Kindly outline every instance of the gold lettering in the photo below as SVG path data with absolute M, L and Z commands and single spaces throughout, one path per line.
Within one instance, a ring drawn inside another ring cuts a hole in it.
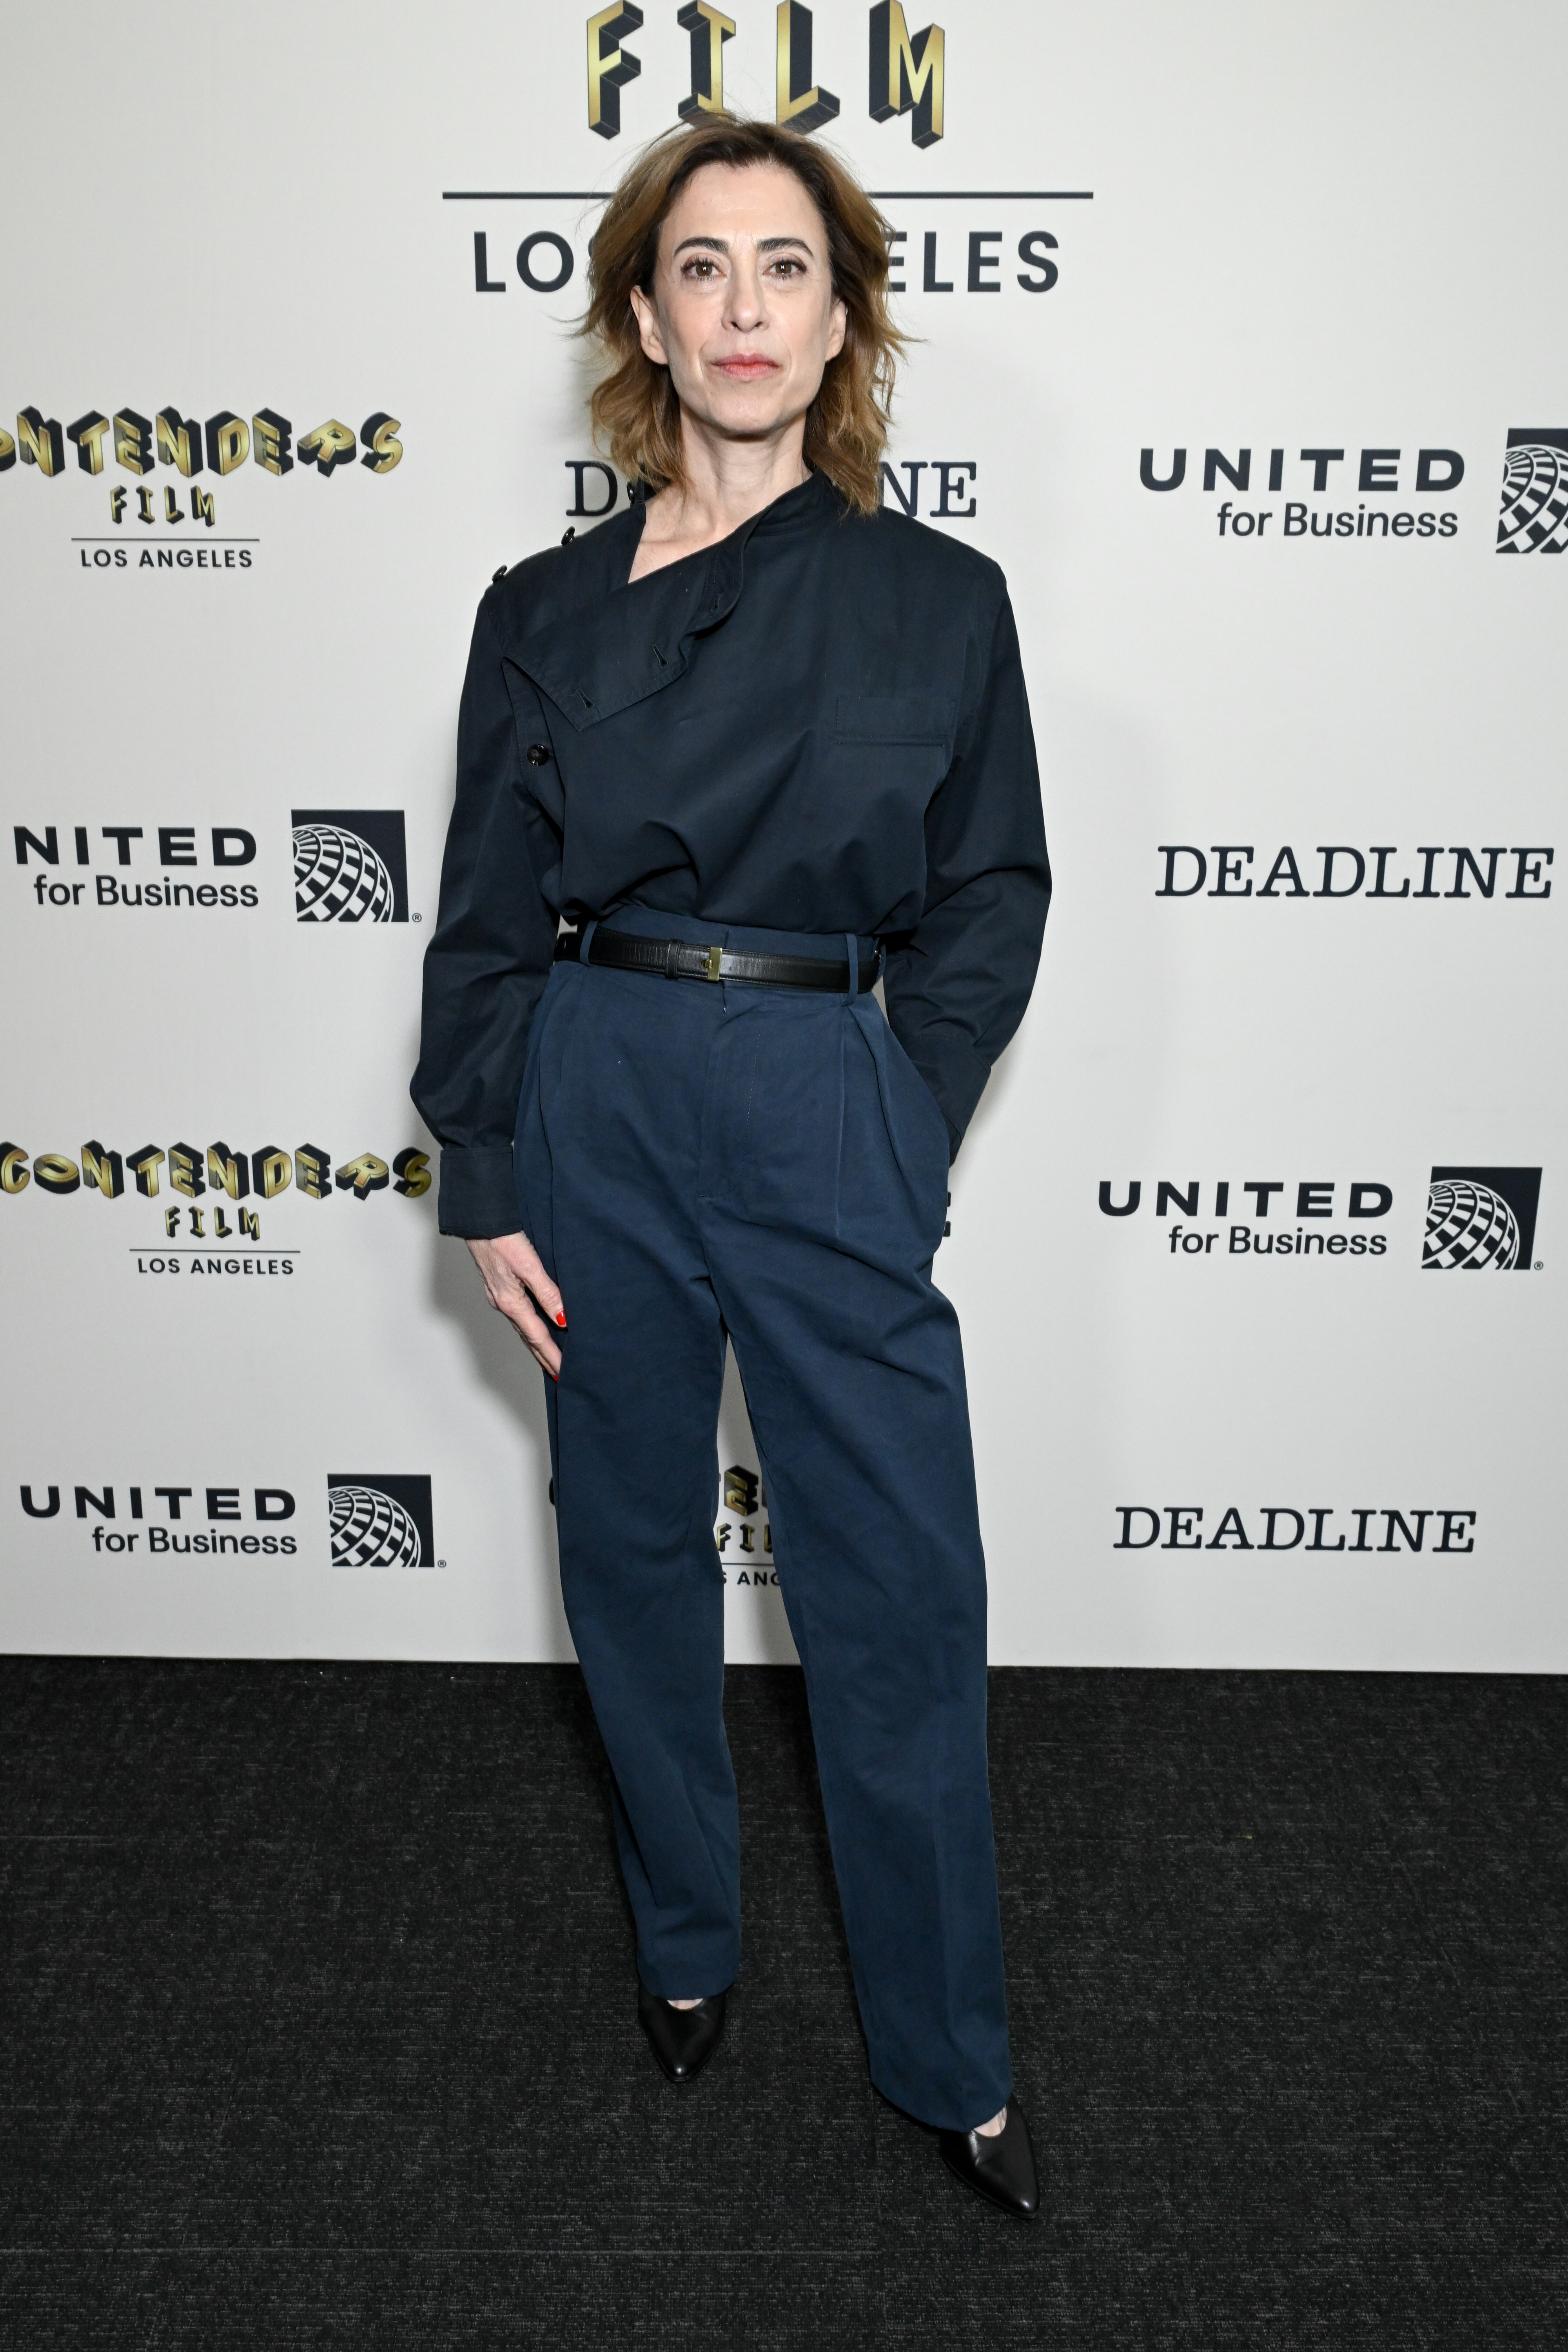
M 76 1162 L 62 1154 L 47 1152 L 37 1156 L 34 1165 L 34 1172 L 40 1188 L 62 1196 L 73 1193 L 79 1188 L 80 1175 Z
M 202 1155 L 197 1148 L 176 1142 L 170 1147 L 168 1160 L 169 1179 L 172 1188 L 192 1201 L 201 1196 L 206 1188 L 202 1170 Z
M 30 406 L 18 413 L 17 436 L 23 463 L 37 467 L 47 478 L 57 478 L 64 469 L 64 440 L 58 421 L 44 419 L 37 408 Z
M 298 445 L 300 459 L 307 465 L 314 463 L 321 476 L 330 477 L 336 467 L 352 460 L 357 446 L 356 437 L 353 431 L 336 419 L 329 419 L 326 423 L 300 437 Z
M 250 1189 L 249 1173 L 245 1155 L 234 1153 L 220 1140 L 209 1147 L 206 1158 L 208 1181 L 215 1191 L 221 1190 L 232 1199 L 237 1200 L 247 1196 Z
M 201 520 L 209 528 L 213 527 L 215 519 L 213 495 L 193 487 L 190 501 L 192 520 Z
M 141 476 L 152 471 L 153 464 L 153 429 L 150 422 L 134 412 L 128 409 L 116 414 L 113 421 L 115 458 L 118 464 L 134 475 Z
M 11 469 L 16 462 L 16 446 L 14 436 L 0 429 L 0 472 Z
M 124 1191 L 123 1164 L 121 1153 L 106 1150 L 100 1142 L 90 1140 L 82 1145 L 81 1173 L 86 1183 L 100 1190 L 105 1198 L 112 1200 L 121 1197 Z
M 11 1143 L 0 1144 L 0 1189 L 8 1193 L 18 1193 L 26 1188 L 30 1180 L 30 1172 L 26 1164 L 28 1155 L 22 1148 Z
M 156 443 L 158 457 L 163 464 L 174 466 L 181 475 L 188 478 L 202 470 L 202 432 L 196 421 L 182 419 L 176 409 L 171 406 L 159 413 L 156 421 Z
M 340 1191 L 353 1191 L 356 1198 L 365 1200 L 372 1192 L 384 1189 L 389 1182 L 390 1171 L 386 1162 L 371 1153 L 363 1153 L 337 1170 L 334 1181 Z
M 265 407 L 252 417 L 255 462 L 279 478 L 293 468 L 294 459 L 290 454 L 292 433 L 290 421 Z
M 159 1190 L 158 1170 L 165 1156 L 161 1150 L 150 1145 L 132 1154 L 129 1161 L 138 1192 L 144 1198 L 156 1197 Z M 176 1210 L 169 1213 L 177 1217 Z
M 275 1147 L 265 1147 L 254 1155 L 252 1164 L 256 1191 L 262 1199 L 271 1200 L 289 1186 L 292 1172 L 289 1155 Z
M 399 1152 L 393 1162 L 393 1172 L 397 1181 L 393 1188 L 397 1193 L 405 1197 L 419 1197 L 429 1190 L 431 1182 L 428 1155 L 409 1147 Z
M 296 1188 L 309 1198 L 322 1200 L 330 1198 L 327 1181 L 331 1168 L 330 1156 L 321 1149 L 306 1143 L 298 1148 L 293 1158 Z
M 617 46 L 606 49 L 606 43 L 618 44 L 625 35 L 643 26 L 643 11 L 630 0 L 615 0 L 615 4 L 590 16 L 587 23 L 588 118 L 589 129 L 606 140 L 620 135 L 620 89 L 641 74 L 641 60 Z
M 240 1210 L 239 1214 L 239 1229 L 242 1236 L 253 1240 L 259 1240 L 259 1222 L 258 1213 L 251 1211 Z
M 208 470 L 220 476 L 226 475 L 244 463 L 249 453 L 249 432 L 245 423 L 230 412 L 221 411 L 207 420 L 205 430 Z
M 912 143 L 922 149 L 936 143 L 943 136 L 944 64 L 944 32 L 933 24 L 910 39 L 900 0 L 883 0 L 869 12 L 869 110 L 873 120 L 879 122 L 913 111 Z
M 164 490 L 164 518 L 167 524 L 175 525 L 182 523 L 184 518 L 172 486 L 166 485 Z
M 361 460 L 363 466 L 376 474 L 389 473 L 400 462 L 403 453 L 402 444 L 396 436 L 400 430 L 400 421 L 384 412 L 376 412 L 366 419 L 361 428 L 361 438 L 367 451 Z
M 678 22 L 690 36 L 691 67 L 691 93 L 679 102 L 678 112 L 682 119 L 694 119 L 702 113 L 718 114 L 724 111 L 722 51 L 724 43 L 734 36 L 736 25 L 708 0 L 689 0 L 678 12 Z
M 81 470 L 94 476 L 100 474 L 103 467 L 102 447 L 103 438 L 110 429 L 109 419 L 98 412 L 89 412 L 67 428 L 67 437 L 77 446 L 79 465 Z
M 776 120 L 779 124 L 790 124 L 801 132 L 810 132 L 838 115 L 840 102 L 829 90 L 811 84 L 813 31 L 812 12 L 798 0 L 779 0 L 776 15 Z

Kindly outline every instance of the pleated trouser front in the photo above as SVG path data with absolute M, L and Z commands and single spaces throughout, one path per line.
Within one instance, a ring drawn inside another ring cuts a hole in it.
M 960 1337 L 955 1314 L 931 1278 L 946 1209 L 948 1143 L 936 1103 L 889 1032 L 876 998 L 677 981 L 564 963 L 554 968 L 531 1034 L 515 1145 L 521 1217 L 567 1305 L 562 1379 L 547 1383 L 564 1607 L 613 1770 L 620 1855 L 636 1918 L 640 1979 L 666 1998 L 707 1996 L 731 1985 L 741 1961 L 736 1790 L 722 1723 L 723 1582 L 715 1540 L 717 1426 L 727 1334 L 733 1346 L 761 1460 L 781 1592 L 805 1673 L 825 1808 L 873 2081 L 887 2096 L 928 2125 L 966 2129 L 997 2111 L 1012 2090 L 985 1743 L 985 1593 Z M 625 911 L 617 929 L 843 956 L 845 946 Z

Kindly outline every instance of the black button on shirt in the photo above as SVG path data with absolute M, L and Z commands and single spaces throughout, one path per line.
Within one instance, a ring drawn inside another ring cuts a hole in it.
M 899 514 L 850 515 L 825 478 L 815 475 L 715 546 L 629 583 L 644 511 L 638 505 L 572 545 L 545 551 L 492 584 L 479 606 L 460 712 L 456 801 L 446 847 L 437 924 L 425 956 L 423 1046 L 411 1093 L 442 1150 L 440 1221 L 443 1231 L 482 1238 L 517 1229 L 510 1142 L 531 1024 L 552 963 L 560 917 L 577 922 L 626 905 L 728 924 L 883 940 L 888 1019 L 942 1110 L 955 1152 L 994 1063 L 1022 1019 L 1037 965 L 1050 889 L 1036 757 L 1013 615 L 999 567 L 961 543 Z

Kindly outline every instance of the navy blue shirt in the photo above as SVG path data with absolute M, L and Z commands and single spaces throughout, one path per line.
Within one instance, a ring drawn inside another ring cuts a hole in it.
M 560 917 L 577 922 L 626 905 L 713 921 L 810 933 L 877 935 L 886 945 L 884 997 L 891 1027 L 941 1107 L 955 1153 L 991 1068 L 1022 1018 L 1037 965 L 1050 889 L 1036 757 L 1013 615 L 1000 569 L 964 545 L 898 513 L 851 514 L 824 477 L 815 475 L 717 544 L 630 583 L 645 509 L 639 502 L 588 536 L 525 561 L 492 585 L 479 605 L 459 719 L 456 802 L 446 846 L 437 924 L 426 953 L 422 1048 L 412 1097 L 441 1146 L 441 1229 L 481 1239 L 518 1229 L 510 1145 L 531 1023 L 552 961 Z

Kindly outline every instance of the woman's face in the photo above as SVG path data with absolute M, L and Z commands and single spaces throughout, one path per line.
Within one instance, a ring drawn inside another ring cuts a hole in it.
M 692 174 L 663 224 L 650 293 L 632 292 L 645 353 L 668 366 L 684 413 L 725 437 L 762 438 L 804 416 L 818 391 L 826 362 L 843 347 L 846 306 L 833 295 L 825 223 L 795 174 L 780 165 L 710 165 Z

